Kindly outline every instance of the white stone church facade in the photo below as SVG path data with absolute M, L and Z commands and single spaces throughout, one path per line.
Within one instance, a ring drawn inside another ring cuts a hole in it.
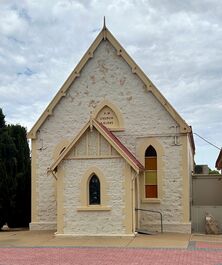
M 33 230 L 56 229 L 58 235 L 134 235 L 138 229 L 160 230 L 160 223 L 158 214 L 148 212 L 136 211 L 135 208 L 159 211 L 163 214 L 163 225 L 164 231 L 184 232 L 191 232 L 190 213 L 190 180 L 193 167 L 194 146 L 191 127 L 185 122 L 118 42 L 108 29 L 104 27 L 76 67 L 31 130 L 28 135 L 32 142 L 32 220 L 29 228 Z

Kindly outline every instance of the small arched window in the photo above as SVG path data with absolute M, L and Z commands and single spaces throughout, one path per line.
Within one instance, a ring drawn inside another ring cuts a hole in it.
M 100 182 L 98 177 L 94 174 L 93 174 L 90 179 L 89 182 L 89 205 L 100 205 Z
M 157 173 L 157 154 L 155 149 L 151 145 L 146 149 L 145 154 L 145 198 L 158 198 L 158 192 Z

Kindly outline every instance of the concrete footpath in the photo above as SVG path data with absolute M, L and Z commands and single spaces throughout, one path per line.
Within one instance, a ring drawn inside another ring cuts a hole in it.
M 186 249 L 198 242 L 201 243 L 209 243 L 222 244 L 222 235 L 203 235 L 172 233 L 159 233 L 152 235 L 147 235 L 139 234 L 134 237 L 114 237 L 110 236 L 106 237 L 55 237 L 55 231 L 35 231 L 21 230 L 11 229 L 13 230 L 0 231 L 0 247 L 113 247 L 136 248 L 175 248 Z
M 212 265 L 222 265 L 222 235 L 214 236 L 208 235 L 197 235 L 170 233 L 157 234 L 153 235 L 138 235 L 134 237 L 66 237 L 59 238 L 54 236 L 54 231 L 26 231 L 13 230 L 9 231 L 0 231 L 0 265 L 22 265 L 26 264 L 45 265 L 52 264 L 69 265 L 73 264 L 82 265 L 86 264 L 95 265 L 107 265 L 130 264 L 134 265 L 142 264 L 181 265 L 193 265 L 197 264 Z
M 62 247 L 66 246 L 75 247 L 120 247 L 143 248 L 149 248 L 153 247 L 160 248 L 187 248 L 190 238 L 190 234 L 163 233 L 164 234 L 146 235 L 139 234 L 134 237 L 111 237 L 113 236 L 104 237 L 57 237 L 54 235 L 54 231 L 15 231 L 4 231 L 0 232 L 0 246 L 9 247 Z

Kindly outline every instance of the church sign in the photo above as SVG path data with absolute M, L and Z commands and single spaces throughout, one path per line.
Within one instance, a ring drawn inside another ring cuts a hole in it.
M 112 109 L 107 106 L 105 106 L 98 114 L 96 119 L 101 123 L 108 128 L 116 128 L 120 125 L 117 123 L 119 123 L 116 115 Z

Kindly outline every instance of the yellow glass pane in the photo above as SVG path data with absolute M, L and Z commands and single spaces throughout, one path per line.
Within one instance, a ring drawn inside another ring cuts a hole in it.
M 157 171 L 146 171 L 145 174 L 145 185 L 157 185 Z
M 157 157 L 145 157 L 145 169 L 150 170 L 157 170 Z

